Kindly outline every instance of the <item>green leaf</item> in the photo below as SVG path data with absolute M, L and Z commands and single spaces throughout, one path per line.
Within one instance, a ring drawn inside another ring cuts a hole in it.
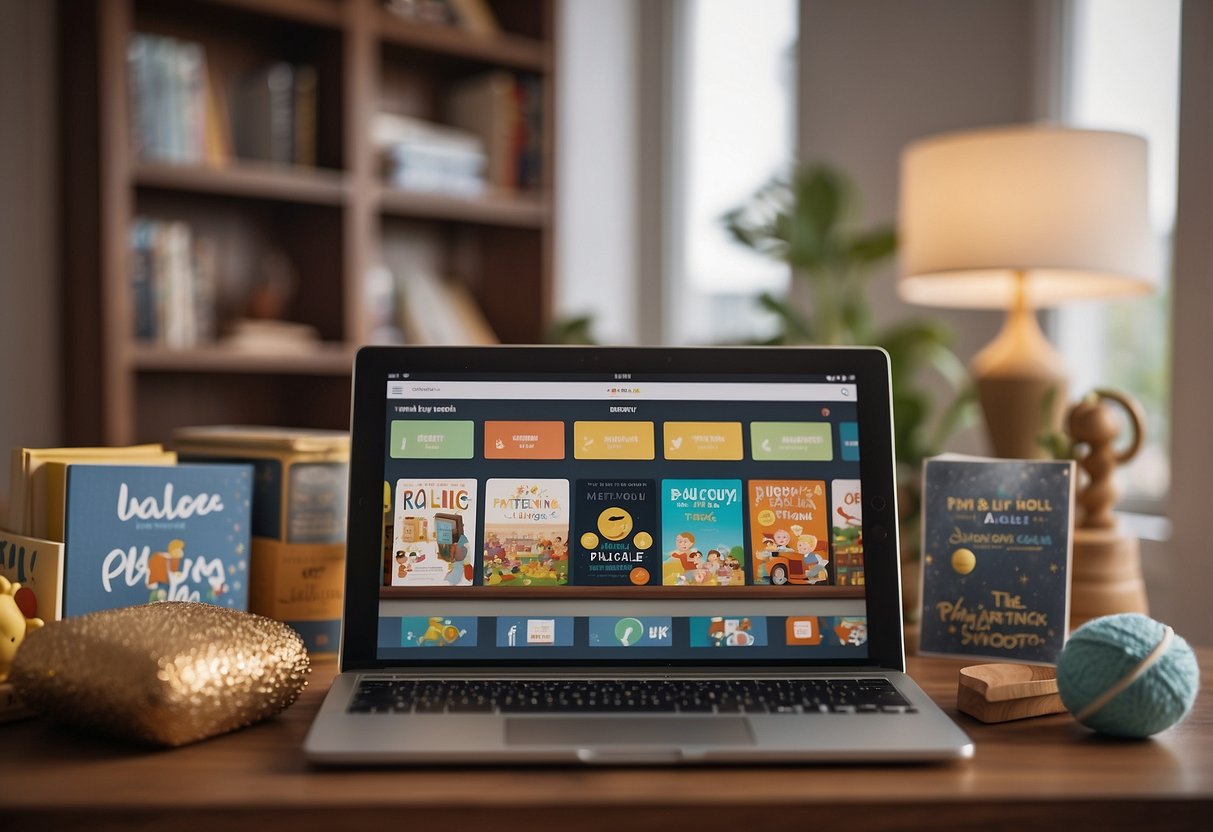
M 809 320 L 802 315 L 791 305 L 769 293 L 763 292 L 757 299 L 759 306 L 777 316 L 783 325 L 784 331 L 784 338 L 782 343 L 809 343 L 813 341 L 814 328 Z
M 893 255 L 896 250 L 898 243 L 896 232 L 892 227 L 883 227 L 857 237 L 851 241 L 849 248 L 849 254 L 852 259 L 862 264 L 874 264 L 884 260 Z
M 846 195 L 846 186 L 839 174 L 828 167 L 819 165 L 810 168 L 795 179 L 796 214 L 802 217 L 818 239 L 823 240 L 829 237 L 841 219 Z

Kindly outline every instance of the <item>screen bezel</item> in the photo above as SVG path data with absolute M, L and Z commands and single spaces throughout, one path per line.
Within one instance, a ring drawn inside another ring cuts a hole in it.
M 790 377 L 853 373 L 859 405 L 860 476 L 864 491 L 864 566 L 869 639 L 867 657 L 850 661 L 830 660 L 819 664 L 802 659 L 712 659 L 710 667 L 865 666 L 904 671 L 899 552 L 889 364 L 887 352 L 875 347 L 446 347 L 362 347 L 355 357 L 352 390 L 350 479 L 345 592 L 340 654 L 342 670 L 371 670 L 398 667 L 454 667 L 456 662 L 377 658 L 377 638 L 380 601 L 386 387 L 389 373 L 414 372 L 428 375 L 488 373 L 581 374 L 678 374 L 690 382 L 703 375 L 770 375 L 772 366 Z M 531 658 L 459 661 L 458 667 L 598 667 L 644 666 L 672 668 L 702 668 L 706 662 L 694 660 L 561 659 L 545 661 Z M 351 552 L 375 551 L 375 557 L 353 557 Z

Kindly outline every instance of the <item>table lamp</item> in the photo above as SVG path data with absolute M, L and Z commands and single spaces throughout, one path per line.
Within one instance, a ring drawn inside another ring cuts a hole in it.
M 970 362 L 995 454 L 1009 458 L 1033 458 L 1045 455 L 1038 437 L 1059 427 L 1066 404 L 1066 375 L 1061 357 L 1046 339 L 1037 322 L 1035 310 L 1066 301 L 1146 294 L 1153 288 L 1154 263 L 1147 197 L 1147 144 L 1141 137 L 1122 133 L 1031 125 L 969 131 L 926 138 L 906 146 L 901 158 L 900 230 L 902 265 L 899 293 L 909 303 L 947 307 L 1007 309 L 1007 318 L 1000 333 Z

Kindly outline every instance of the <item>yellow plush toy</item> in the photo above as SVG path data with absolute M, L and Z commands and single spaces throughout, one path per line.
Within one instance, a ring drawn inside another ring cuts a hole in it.
M 7 679 L 13 658 L 18 648 L 28 633 L 44 625 L 41 619 L 36 617 L 36 598 L 31 590 L 0 576 L 0 682 Z

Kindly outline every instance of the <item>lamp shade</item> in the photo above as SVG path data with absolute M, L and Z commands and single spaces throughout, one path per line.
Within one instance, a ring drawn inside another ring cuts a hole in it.
M 1031 308 L 1048 307 L 1063 301 L 1143 294 L 1154 289 L 1154 248 L 1147 210 L 1147 146 L 1144 138 L 1124 133 L 1035 126 L 1023 126 L 946 134 L 911 143 L 903 152 L 901 163 L 900 230 L 902 256 L 899 292 L 906 301 L 919 304 L 971 308 L 1009 308 L 1016 303 L 1016 274 L 1023 276 L 1023 300 Z

